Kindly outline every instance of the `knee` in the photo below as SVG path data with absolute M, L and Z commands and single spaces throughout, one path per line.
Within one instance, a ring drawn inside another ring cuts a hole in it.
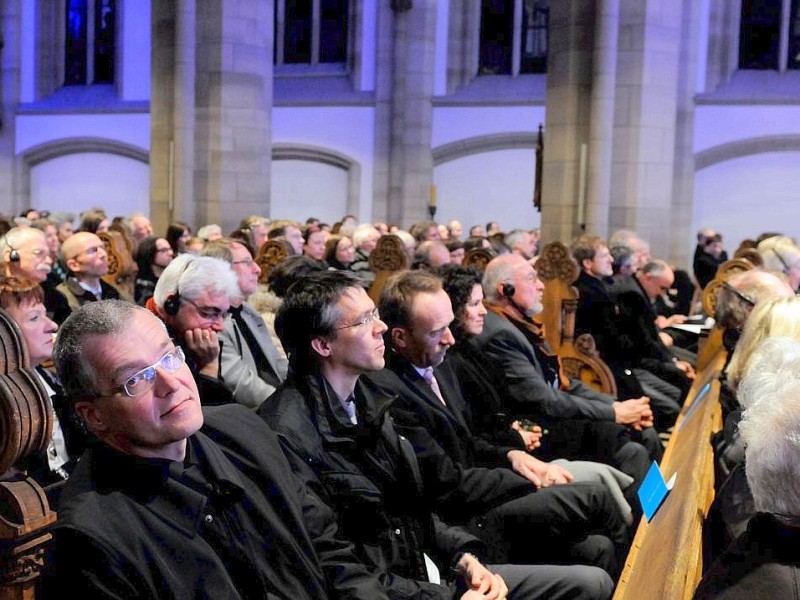
M 608 573 L 602 569 L 597 567 L 575 565 L 573 574 L 576 594 L 574 598 L 582 600 L 608 600 L 612 595 L 614 588 L 614 583 Z

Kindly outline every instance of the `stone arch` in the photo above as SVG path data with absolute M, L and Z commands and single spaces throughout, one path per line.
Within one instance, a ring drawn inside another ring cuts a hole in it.
M 742 157 L 766 153 L 779 152 L 800 152 L 800 134 L 788 134 L 784 135 L 764 136 L 744 139 L 718 145 L 699 152 L 695 154 L 695 172 L 723 162 Z
M 536 148 L 538 132 L 511 132 L 505 133 L 476 136 L 441 145 L 433 149 L 433 161 L 434 167 L 464 157 L 489 152 L 503 150 L 528 149 L 532 150 Z
M 32 168 L 44 162 L 72 154 L 89 153 L 110 154 L 132 159 L 149 165 L 149 152 L 140 147 L 116 140 L 93 137 L 74 137 L 53 140 L 31 147 L 18 155 L 17 170 L 16 212 L 30 204 L 30 174 Z
M 347 173 L 347 212 L 351 214 L 358 214 L 361 184 L 361 166 L 359 162 L 346 154 L 318 146 L 302 144 L 280 143 L 272 143 L 272 161 L 293 160 L 315 162 L 343 170 Z

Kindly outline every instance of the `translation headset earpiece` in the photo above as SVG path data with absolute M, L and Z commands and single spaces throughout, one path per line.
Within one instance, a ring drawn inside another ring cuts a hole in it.
M 516 290 L 514 284 L 505 281 L 502 285 L 501 291 L 503 296 L 510 299 L 514 296 Z
M 780 254 L 773 247 L 773 252 L 782 264 L 784 268 L 783 267 L 783 272 L 784 274 L 788 274 L 790 270 L 790 268 L 786 262 Z
M 9 259 L 10 262 L 19 262 L 21 258 L 19 251 L 15 249 L 9 245 L 10 250 Z
M 163 305 L 163 309 L 166 314 L 170 316 L 176 316 L 181 307 L 180 282 L 185 272 L 194 261 L 195 260 L 187 260 L 186 264 L 180 272 L 177 278 L 176 285 L 176 292 L 166 298 Z

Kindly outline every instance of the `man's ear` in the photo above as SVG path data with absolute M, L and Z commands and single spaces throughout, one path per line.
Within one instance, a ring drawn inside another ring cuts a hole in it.
M 75 273 L 80 272 L 80 264 L 76 258 L 71 258 L 66 260 L 66 265 L 71 272 Z
M 588 271 L 591 269 L 592 259 L 582 259 L 581 263 L 583 270 Z
M 319 356 L 324 357 L 329 357 L 331 354 L 331 348 L 329 342 L 325 338 L 321 337 L 316 337 L 311 340 L 311 347 Z
M 408 333 L 405 328 L 401 327 L 393 327 L 389 332 L 391 344 L 395 349 L 402 350 L 406 348 L 407 346 Z
M 92 401 L 82 400 L 75 403 L 74 408 L 76 412 L 93 432 L 101 432 L 106 430 L 107 426 L 102 417 Z

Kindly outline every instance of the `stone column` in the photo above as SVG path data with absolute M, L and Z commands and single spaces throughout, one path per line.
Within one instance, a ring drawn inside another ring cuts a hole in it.
M 171 218 L 183 219 L 196 226 L 216 222 L 227 232 L 235 228 L 242 217 L 251 214 L 268 214 L 270 191 L 273 22 L 273 0 L 181 0 L 177 3 L 156 2 L 153 6 L 153 59 L 151 105 L 151 211 L 156 229 L 163 229 Z
M 373 219 L 384 219 L 405 227 L 426 217 L 430 186 L 433 180 L 432 139 L 432 103 L 434 71 L 436 0 L 415 0 L 410 8 L 404 2 L 396 2 L 391 10 L 382 2 L 378 16 L 379 40 L 377 68 L 379 74 L 376 84 L 376 152 L 374 186 Z
M 620 29 L 617 77 L 614 157 L 609 225 L 611 229 L 624 228 L 632 229 L 651 242 L 653 256 L 668 256 L 671 223 L 676 217 L 672 212 L 673 175 L 680 47 L 682 3 L 671 0 L 620 0 Z
M 594 3 L 582 1 L 551 2 L 549 38 L 544 158 L 542 169 L 542 237 L 545 243 L 554 240 L 569 241 L 582 232 L 579 221 L 585 223 L 585 213 L 581 218 L 578 207 L 580 178 L 581 146 L 586 145 L 586 166 L 588 170 L 588 152 L 591 132 L 593 70 L 591 61 L 594 48 Z M 594 209 L 593 218 L 599 218 L 598 211 Z M 594 230 L 594 225 L 586 229 Z
M 2 48 L 0 55 L 0 197 L 8 199 L 3 211 L 16 215 L 29 206 L 30 197 L 23 194 L 23 185 L 16 159 L 15 124 L 16 108 L 20 102 L 21 40 L 21 0 L 8 0 L 0 4 L 0 19 L 2 23 Z

